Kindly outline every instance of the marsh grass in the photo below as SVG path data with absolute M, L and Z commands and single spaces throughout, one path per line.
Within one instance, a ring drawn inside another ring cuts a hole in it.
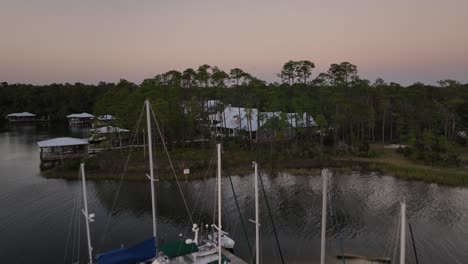
M 414 180 L 453 186 L 468 186 L 468 170 L 463 167 L 437 167 L 424 165 L 405 158 L 394 150 L 385 149 L 378 145 L 373 147 L 378 156 L 372 158 L 349 156 L 323 156 L 313 159 L 301 159 L 282 157 L 272 161 L 270 157 L 256 154 L 249 151 L 226 151 L 223 155 L 223 175 L 247 175 L 252 173 L 251 161 L 257 157 L 260 169 L 267 173 L 285 172 L 296 175 L 320 175 L 320 168 L 332 168 L 342 173 L 348 173 L 365 170 L 376 171 L 409 180 Z M 145 175 L 149 170 L 142 152 L 134 153 L 128 164 L 125 175 L 122 174 L 127 156 L 118 151 L 104 153 L 79 161 L 68 161 L 50 170 L 42 172 L 44 176 L 50 178 L 78 179 L 79 162 L 86 162 L 87 178 L 91 180 L 118 180 L 122 179 L 130 181 L 143 181 L 147 180 Z M 216 160 L 210 161 L 213 156 L 213 151 L 190 149 L 186 151 L 174 150 L 171 156 L 177 176 L 181 180 L 195 180 L 215 176 Z M 167 158 L 159 157 L 156 174 L 160 180 L 175 180 L 174 176 Z M 190 174 L 184 176 L 182 172 L 184 168 L 190 168 Z

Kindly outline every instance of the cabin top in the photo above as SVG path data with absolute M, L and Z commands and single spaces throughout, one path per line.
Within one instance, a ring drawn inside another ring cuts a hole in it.
M 7 115 L 7 117 L 33 117 L 37 116 L 33 114 L 28 112 L 23 112 L 19 113 L 12 113 Z
M 95 116 L 84 112 L 83 113 L 73 114 L 68 115 L 65 117 L 70 118 L 92 118 Z
M 130 132 L 130 130 L 125 129 L 117 127 L 109 126 L 104 126 L 99 128 L 90 130 L 90 132 L 99 134 L 116 133 Z
M 56 138 L 42 141 L 38 142 L 37 143 L 40 148 L 49 147 L 65 146 L 82 145 L 87 145 L 90 143 L 86 140 L 76 138 L 66 137 L 59 137 L 61 138 Z
M 96 118 L 100 121 L 105 121 L 112 120 L 115 118 L 111 115 L 109 114 L 106 114 L 102 115 Z

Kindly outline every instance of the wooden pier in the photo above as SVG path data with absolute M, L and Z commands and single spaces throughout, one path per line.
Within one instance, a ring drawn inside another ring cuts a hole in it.
M 247 264 L 247 262 L 238 257 L 229 251 L 224 249 L 222 250 L 222 254 L 231 260 L 230 264 Z

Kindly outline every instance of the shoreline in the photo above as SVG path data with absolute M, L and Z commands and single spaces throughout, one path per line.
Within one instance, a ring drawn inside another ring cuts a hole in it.
M 456 168 L 432 167 L 419 164 L 407 163 L 409 164 L 398 164 L 382 158 L 337 157 L 329 159 L 295 159 L 258 162 L 260 170 L 268 174 L 281 173 L 287 173 L 304 176 L 315 174 L 319 174 L 322 168 L 328 168 L 341 172 L 364 171 L 376 171 L 383 174 L 387 174 L 394 177 L 412 181 L 422 181 L 428 183 L 433 183 L 451 186 L 468 186 L 468 173 L 466 169 Z M 212 168 L 207 174 L 208 166 L 199 166 L 195 169 L 191 169 L 190 174 L 186 175 L 182 174 L 183 169 L 182 165 L 190 162 L 184 161 L 174 164 L 176 171 L 179 180 L 197 180 L 215 176 L 215 170 Z M 114 169 L 87 169 L 87 179 L 95 181 L 104 180 L 121 180 L 123 170 L 119 171 Z M 243 176 L 253 173 L 250 162 L 236 162 L 224 163 L 223 170 L 223 175 L 239 175 Z M 42 176 L 48 178 L 58 178 L 70 180 L 74 180 L 78 179 L 77 174 L 78 169 L 55 168 L 41 172 Z M 146 176 L 147 170 L 145 166 L 140 164 L 140 166 L 129 166 L 124 177 L 124 181 L 143 181 L 147 180 Z M 172 171 L 166 169 L 162 170 L 157 170 L 157 174 L 160 180 L 165 181 L 175 180 Z

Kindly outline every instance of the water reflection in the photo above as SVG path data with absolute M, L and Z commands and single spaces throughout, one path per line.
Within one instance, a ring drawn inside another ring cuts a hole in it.
M 408 217 L 413 227 L 421 263 L 464 263 L 468 256 L 466 242 L 468 238 L 468 190 L 464 188 L 454 188 L 418 182 L 410 182 L 379 174 L 355 172 L 351 174 L 335 174 L 330 181 L 331 204 L 327 234 L 327 251 L 331 258 L 339 249 L 338 242 L 342 242 L 346 252 L 372 256 L 381 256 L 388 252 L 389 242 L 397 226 L 400 200 L 406 199 L 408 206 Z M 20 262 L 62 263 L 66 238 L 71 217 L 71 210 L 79 182 L 44 178 L 40 176 L 36 141 L 58 136 L 79 136 L 88 132 L 83 129 L 71 131 L 65 126 L 52 129 L 47 126 L 9 126 L 0 131 L 0 232 L 0 258 L 4 263 Z M 297 176 L 281 173 L 276 175 L 263 174 L 263 180 L 284 255 L 288 263 L 315 262 L 319 259 L 321 208 L 321 175 Z M 123 182 L 116 200 L 114 195 L 119 188 L 119 182 L 113 181 L 88 182 L 89 210 L 96 214 L 96 222 L 91 225 L 94 248 L 96 252 L 137 242 L 151 235 L 151 215 L 150 190 L 148 182 Z M 181 233 L 186 236 L 191 236 L 189 215 L 176 182 L 162 182 L 157 186 L 158 216 L 158 240 L 165 241 L 175 238 Z M 210 179 L 195 181 L 181 181 L 180 185 L 192 218 L 197 223 L 212 223 L 215 197 L 215 179 Z M 247 260 L 250 255 L 240 222 L 229 181 L 226 177 L 223 182 L 223 208 L 224 226 L 236 241 L 236 253 Z M 252 245 L 254 238 L 254 226 L 246 220 L 254 217 L 253 175 L 231 176 L 241 211 L 247 225 L 247 231 Z M 264 263 L 278 263 L 279 258 L 265 201 L 262 195 L 260 200 L 262 247 Z M 409 249 L 409 262 L 413 260 Z

